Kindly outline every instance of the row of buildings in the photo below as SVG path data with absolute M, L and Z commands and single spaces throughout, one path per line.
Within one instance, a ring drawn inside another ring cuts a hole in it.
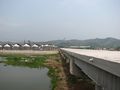
M 48 44 L 41 45 L 35 44 L 35 43 L 31 45 L 27 43 L 23 44 L 18 44 L 20 43 L 11 44 L 8 43 L 4 44 L 0 44 L 0 50 L 56 50 L 57 48 L 57 46 Z

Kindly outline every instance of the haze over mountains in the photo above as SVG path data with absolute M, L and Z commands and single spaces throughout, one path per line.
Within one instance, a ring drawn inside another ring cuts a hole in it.
M 48 43 L 51 43 L 56 45 L 60 47 L 65 47 L 74 46 L 78 46 L 83 45 L 81 46 L 85 45 L 93 47 L 109 48 L 115 48 L 120 46 L 120 39 L 113 38 L 109 37 L 109 38 L 102 39 L 98 38 L 94 39 L 80 40 L 73 39 L 71 40 L 60 40 L 48 41 Z
M 0 40 L 18 41 L 23 40 L 39 41 L 40 40 L 46 41 L 63 39 L 64 37 L 68 39 L 77 39 L 82 40 L 99 37 L 100 38 L 112 37 L 119 38 L 120 40 L 120 0 L 0 0 Z
M 28 40 L 30 41 L 18 42 L 9 42 L 11 41 L 3 42 L 1 41 L 0 43 L 2 44 L 7 43 L 11 43 L 9 44 L 13 43 L 17 43 L 24 44 L 22 43 L 27 43 L 31 44 L 29 43 L 34 44 L 32 43 L 41 44 L 39 45 L 44 44 L 53 44 L 59 47 L 63 47 L 76 46 L 90 46 L 95 48 L 99 47 L 97 48 L 101 47 L 99 48 L 113 48 L 120 47 L 120 39 L 112 38 L 113 37 L 110 37 L 102 39 L 98 38 L 94 39 L 80 40 L 75 39 L 67 40 L 54 40 L 43 42 L 36 42 L 32 41 Z

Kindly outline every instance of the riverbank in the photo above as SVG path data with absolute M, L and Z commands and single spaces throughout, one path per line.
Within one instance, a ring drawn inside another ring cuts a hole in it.
M 21 66 L 33 68 L 38 68 L 44 66 L 42 67 L 47 67 L 49 69 L 48 74 L 48 75 L 51 79 L 51 86 L 52 90 L 69 90 L 68 87 L 67 81 L 66 78 L 62 65 L 59 54 L 58 55 L 58 51 L 11 51 L 13 50 L 9 51 L 5 50 L 7 51 L 4 51 L 0 52 L 0 56 L 4 57 L 8 60 L 3 63 L 5 63 L 9 65 Z
M 64 71 L 64 68 L 63 68 L 61 59 L 58 53 L 56 56 L 53 56 L 48 59 L 45 64 L 49 67 L 53 69 L 54 71 L 55 69 L 55 76 L 57 77 L 57 81 L 55 82 L 56 86 L 54 89 L 55 90 L 69 90 L 68 82 L 67 81 L 67 77 Z
M 44 66 L 42 67 L 47 67 L 49 69 L 48 74 L 48 75 L 51 79 L 51 89 L 54 90 L 94 90 L 94 86 L 91 83 L 91 82 L 84 80 L 81 78 L 76 77 L 71 75 L 69 72 L 69 64 L 68 64 L 63 61 L 66 61 L 62 59 L 59 54 L 58 51 L 38 51 L 36 52 L 38 53 L 34 53 L 37 51 L 7 51 L 8 50 L 0 52 L 0 56 L 7 57 L 8 60 L 10 60 L 6 62 L 6 64 L 13 65 L 22 66 L 26 66 L 32 68 L 38 68 Z
M 27 56 L 32 55 L 46 55 L 57 54 L 59 52 L 57 50 L 51 51 L 44 51 L 30 50 L 0 50 L 0 55 L 7 55 L 11 54 L 9 55 L 13 54 L 17 55 L 15 54 L 22 55 L 29 55 Z
M 56 54 L 56 55 L 49 57 L 49 60 L 48 58 L 45 64 L 49 67 L 53 67 L 51 68 L 55 70 L 55 73 L 58 78 L 57 77 L 56 88 L 55 86 L 54 90 L 95 90 L 94 84 L 89 78 L 88 79 L 86 75 L 83 75 L 83 77 L 77 77 L 70 74 L 69 69 L 69 64 L 64 62 L 66 61 L 65 60 L 61 58 L 59 54 Z

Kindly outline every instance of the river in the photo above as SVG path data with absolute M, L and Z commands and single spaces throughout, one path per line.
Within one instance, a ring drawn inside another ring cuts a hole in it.
M 47 74 L 48 70 L 47 68 L 35 68 L 23 67 L 19 66 L 5 65 L 4 63 L 0 63 L 0 90 L 51 90 L 50 86 L 51 84 L 50 79 Z

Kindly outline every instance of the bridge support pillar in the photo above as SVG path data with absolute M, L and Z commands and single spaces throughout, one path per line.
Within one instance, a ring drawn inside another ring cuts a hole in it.
M 73 75 L 80 77 L 81 75 L 81 70 L 75 65 L 74 60 L 75 59 L 70 59 L 69 63 L 70 61 L 70 73 Z

